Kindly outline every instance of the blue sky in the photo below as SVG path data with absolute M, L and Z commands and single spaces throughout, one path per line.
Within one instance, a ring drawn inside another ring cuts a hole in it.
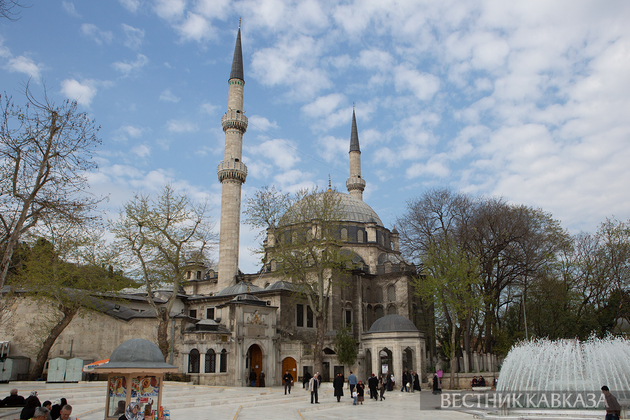
M 250 171 L 242 192 L 246 198 L 263 185 L 273 184 L 288 192 L 304 186 L 326 187 L 330 173 L 334 187 L 344 192 L 349 171 L 348 152 L 353 101 L 356 105 L 363 173 L 367 185 L 364 197 L 390 229 L 397 215 L 404 213 L 406 201 L 433 187 L 446 187 L 476 195 L 500 195 L 509 201 L 547 210 L 572 232 L 593 231 L 607 217 L 630 218 L 630 30 L 630 1 L 425 1 L 397 0 L 298 1 L 150 0 L 68 1 L 31 1 L 17 22 L 0 20 L 0 88 L 23 104 L 23 84 L 30 79 L 33 93 L 41 95 L 45 86 L 54 102 L 72 98 L 102 126 L 99 171 L 89 176 L 93 193 L 111 197 L 102 209 L 110 217 L 135 192 L 155 192 L 167 182 L 213 204 L 213 220 L 219 221 L 220 187 L 215 170 L 223 155 L 224 135 L 219 122 L 227 107 L 227 85 L 239 16 L 242 20 L 246 110 L 249 120 L 242 156 Z M 244 227 L 241 236 L 241 270 L 255 272 L 254 234 Z

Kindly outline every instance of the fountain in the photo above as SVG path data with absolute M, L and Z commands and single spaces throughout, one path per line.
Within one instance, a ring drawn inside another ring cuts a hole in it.
M 609 337 L 601 339 L 593 337 L 583 342 L 576 340 L 562 340 L 552 341 L 545 339 L 522 342 L 511 349 L 502 366 L 496 389 L 498 392 L 517 391 L 529 391 L 546 392 L 550 391 L 571 392 L 599 392 L 601 386 L 606 385 L 613 391 L 630 391 L 630 341 L 623 338 Z

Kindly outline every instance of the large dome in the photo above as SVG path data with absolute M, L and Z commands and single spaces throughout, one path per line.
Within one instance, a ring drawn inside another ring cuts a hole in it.
M 363 201 L 353 197 L 351 195 L 334 191 L 327 191 L 316 194 L 321 197 L 324 194 L 335 194 L 335 196 L 339 201 L 341 209 L 340 222 L 355 222 L 364 223 L 375 222 L 379 227 L 384 227 L 383 223 L 375 211 L 367 204 Z M 295 205 L 298 206 L 304 201 L 302 200 Z

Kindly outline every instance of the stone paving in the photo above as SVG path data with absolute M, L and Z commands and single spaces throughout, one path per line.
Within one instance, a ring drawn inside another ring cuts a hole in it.
M 302 420 L 329 419 L 359 419 L 364 420 L 407 419 L 464 420 L 483 417 L 495 419 L 504 418 L 521 419 L 534 418 L 526 413 L 513 416 L 497 416 L 496 413 L 474 412 L 469 413 L 431 409 L 420 410 L 420 402 L 419 393 L 386 392 L 386 401 L 378 402 L 367 398 L 363 405 L 353 406 L 348 389 L 344 390 L 345 396 L 337 403 L 330 383 L 322 384 L 319 400 L 320 404 L 310 404 L 310 394 L 300 386 L 293 389 L 291 394 L 285 396 L 282 387 L 252 388 L 200 386 L 174 382 L 166 382 L 164 386 L 163 405 L 171 411 L 171 420 L 210 419 L 242 420 L 259 419 L 298 419 Z M 105 382 L 91 382 L 68 384 L 58 384 L 38 382 L 13 382 L 9 384 L 0 384 L 0 396 L 6 396 L 11 388 L 18 388 L 20 395 L 28 396 L 31 390 L 37 390 L 40 401 L 49 400 L 53 401 L 65 396 L 74 409 L 72 414 L 82 420 L 104 420 Z M 603 411 L 594 411 L 586 415 L 574 413 L 576 415 L 544 416 L 547 420 L 558 418 L 567 419 L 571 418 L 588 419 L 604 419 Z M 1 420 L 18 419 L 20 411 L 3 408 L 0 414 Z M 431 391 L 422 391 L 425 396 Z

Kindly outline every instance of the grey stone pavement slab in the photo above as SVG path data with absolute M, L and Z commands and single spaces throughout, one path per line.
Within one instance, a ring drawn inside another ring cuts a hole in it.
M 477 412 L 466 413 L 462 412 L 431 409 L 420 410 L 420 402 L 419 393 L 404 393 L 397 391 L 387 392 L 384 402 L 370 400 L 368 396 L 362 405 L 353 406 L 348 389 L 344 390 L 345 395 L 338 404 L 333 394 L 332 385 L 324 383 L 321 388 L 319 404 L 310 404 L 310 394 L 301 387 L 294 387 L 290 395 L 285 395 L 282 387 L 252 388 L 204 386 L 173 382 L 165 382 L 162 402 L 164 407 L 170 410 L 172 420 L 207 419 L 245 420 L 254 419 L 296 419 L 300 420 L 331 419 L 359 419 L 363 420 L 406 419 L 465 420 L 484 417 L 487 413 Z M 17 388 L 20 395 L 28 396 L 31 390 L 37 390 L 40 401 L 58 399 L 65 396 L 73 407 L 73 415 L 82 420 L 102 420 L 104 416 L 106 382 L 94 382 L 58 384 L 38 382 L 12 382 L 8 384 L 0 384 L 0 397 L 4 398 L 12 388 Z M 603 411 L 577 416 L 566 415 L 545 417 L 549 420 L 555 418 L 604 419 Z M 2 408 L 0 412 L 0 420 L 19 419 L 19 411 Z M 516 416 L 502 417 L 508 419 L 525 419 L 534 417 L 522 413 Z M 487 418 L 497 419 L 502 418 L 494 414 Z M 422 391 L 425 396 L 431 391 Z

